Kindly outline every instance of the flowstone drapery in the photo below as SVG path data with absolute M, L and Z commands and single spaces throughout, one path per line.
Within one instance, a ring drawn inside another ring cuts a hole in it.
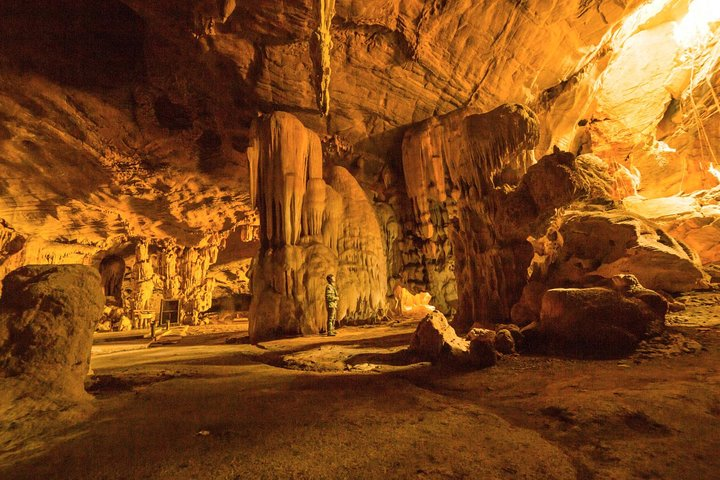
M 432 253 L 436 235 L 431 212 L 440 205 L 457 201 L 457 210 L 452 209 L 453 219 L 449 234 L 455 259 L 455 271 L 459 301 L 455 324 L 467 329 L 476 321 L 488 324 L 506 320 L 527 279 L 527 267 L 532 257 L 532 249 L 521 232 L 496 223 L 496 213 L 505 196 L 504 184 L 514 185 L 534 161 L 532 151 L 539 138 L 537 119 L 532 111 L 521 105 L 504 105 L 484 114 L 472 109 L 464 109 L 420 123 L 406 132 L 403 144 L 403 166 L 408 194 L 412 201 L 417 226 L 416 233 L 428 243 L 424 251 Z
M 325 322 L 324 288 L 326 274 L 336 274 L 340 296 L 337 319 L 347 323 L 373 320 L 378 310 L 384 309 L 387 294 L 386 259 L 379 223 L 365 193 L 348 171 L 338 166 L 327 170 L 328 185 L 323 178 L 322 152 L 319 138 L 291 114 L 277 112 L 260 118 L 254 123 L 251 142 L 247 152 L 250 164 L 251 198 L 260 215 L 260 235 L 261 247 L 252 270 L 252 288 L 253 298 L 250 309 L 250 338 L 255 341 L 279 335 L 320 332 Z

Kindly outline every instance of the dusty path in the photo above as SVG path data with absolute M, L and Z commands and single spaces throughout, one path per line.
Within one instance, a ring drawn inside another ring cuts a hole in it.
M 333 339 L 309 337 L 269 342 L 259 347 L 246 344 L 225 344 L 221 333 L 188 337 L 174 346 L 95 356 L 92 368 L 105 380 L 97 385 L 96 412 L 91 420 L 74 428 L 36 456 L 0 470 L 2 479 L 392 479 L 396 478 L 571 479 L 713 479 L 720 468 L 720 330 L 717 326 L 683 329 L 706 348 L 694 354 L 638 360 L 593 362 L 527 356 L 505 358 L 498 367 L 480 371 L 452 372 L 421 364 L 410 364 L 402 352 L 413 327 L 345 328 Z

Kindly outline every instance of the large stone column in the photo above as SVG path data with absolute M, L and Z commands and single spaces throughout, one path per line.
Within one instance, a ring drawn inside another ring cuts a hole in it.
M 524 228 L 514 229 L 496 223 L 497 213 L 509 186 L 515 185 L 534 160 L 531 152 L 539 138 L 537 119 L 533 112 L 521 105 L 503 105 L 486 114 L 473 109 L 464 109 L 420 123 L 407 131 L 403 143 L 403 164 L 406 186 L 415 214 L 417 234 L 429 244 L 423 251 L 431 252 L 435 229 L 431 213 L 433 204 L 448 202 L 450 198 L 457 203 L 449 234 L 455 258 L 455 271 L 459 302 L 455 325 L 465 330 L 475 322 L 490 324 L 505 321 L 510 317 L 510 309 L 518 299 L 527 279 L 527 269 L 533 254 Z M 527 212 L 519 211 L 518 218 Z
M 386 258 L 379 224 L 371 203 L 352 175 L 340 166 L 323 172 L 321 143 L 317 135 L 288 113 L 277 112 L 259 118 L 253 126 L 253 133 L 248 153 L 251 177 L 251 197 L 260 215 L 260 250 L 253 265 L 251 285 L 253 297 L 250 309 L 250 338 L 254 341 L 290 334 L 318 333 L 325 327 L 326 317 L 324 298 L 325 278 L 328 274 L 336 274 L 340 296 L 338 318 L 342 321 L 362 322 L 372 318 L 385 306 L 387 290 Z

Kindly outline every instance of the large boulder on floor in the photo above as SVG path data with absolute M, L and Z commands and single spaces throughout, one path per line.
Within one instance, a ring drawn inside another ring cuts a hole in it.
M 88 371 L 93 331 L 103 312 L 105 297 L 98 271 L 88 266 L 76 265 L 37 265 L 22 267 L 10 273 L 3 281 L 2 296 L 0 300 L 0 377 L 9 378 L 28 386 L 27 391 L 37 395 L 53 394 L 70 399 L 75 398 L 79 399 L 85 396 L 83 384 Z
M 660 334 L 663 329 L 668 306 L 666 301 L 657 293 L 639 286 L 633 276 L 621 276 L 614 280 L 614 288 L 603 287 L 555 289 L 548 290 L 543 297 L 539 324 L 537 328 L 540 334 L 540 338 L 551 352 L 588 357 L 603 357 L 610 358 L 623 356 L 632 352 L 641 340 Z
M 468 333 L 465 339 L 469 341 L 469 360 L 472 365 L 479 368 L 494 366 L 497 362 L 498 353 L 495 347 L 496 331 L 479 328 L 472 328 Z
M 470 364 L 469 350 L 470 344 L 468 340 L 458 337 L 454 329 L 449 323 L 443 314 L 439 312 L 432 312 L 421 321 L 411 338 L 408 351 L 420 357 L 435 362 L 445 362 L 459 364 Z
M 578 211 L 567 213 L 559 230 L 561 244 L 549 269 L 551 273 L 547 283 L 550 287 L 567 286 L 587 286 L 588 279 L 600 277 L 609 279 L 615 275 L 628 273 L 636 276 L 642 285 L 650 289 L 671 292 L 683 292 L 707 286 L 709 278 L 703 270 L 698 257 L 691 249 L 672 238 L 656 224 L 622 210 Z
M 663 227 L 671 236 L 687 245 L 695 251 L 703 264 L 715 262 L 720 262 L 720 185 L 710 190 L 694 192 L 690 195 L 678 195 L 670 197 L 648 199 L 638 196 L 625 198 L 622 203 L 627 209 L 641 216 L 651 219 Z

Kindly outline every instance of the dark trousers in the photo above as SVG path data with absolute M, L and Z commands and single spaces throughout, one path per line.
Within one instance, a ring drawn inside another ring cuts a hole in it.
M 335 324 L 336 318 L 337 308 L 328 306 L 327 309 L 327 335 L 335 335 Z

